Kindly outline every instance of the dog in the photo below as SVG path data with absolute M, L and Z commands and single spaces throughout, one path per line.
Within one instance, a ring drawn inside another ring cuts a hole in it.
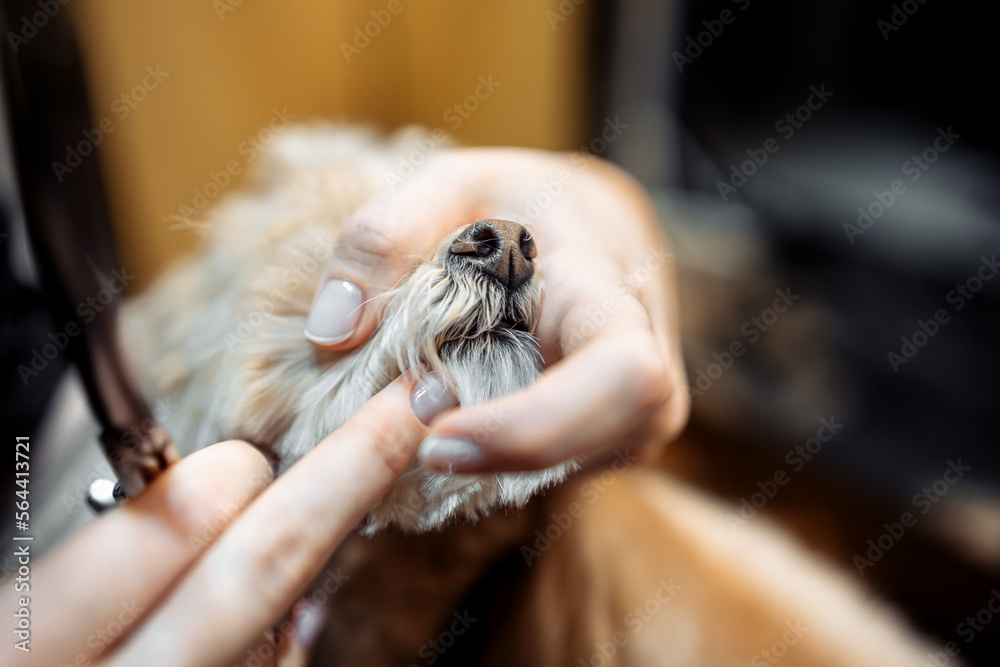
M 259 219 L 260 206 L 270 206 L 253 195 L 229 203 L 212 217 L 209 246 L 201 256 L 165 278 L 140 301 L 129 338 L 144 343 L 137 361 L 154 394 L 179 405 L 164 423 L 177 441 L 198 448 L 229 438 L 241 438 L 274 455 L 283 471 L 347 419 L 367 400 L 402 373 L 436 372 L 463 405 L 479 404 L 530 386 L 541 372 L 541 356 L 532 333 L 543 289 L 533 263 L 535 241 L 521 224 L 503 220 L 480 220 L 443 241 L 430 259 L 415 259 L 407 279 L 380 299 L 384 307 L 379 328 L 369 341 L 352 353 L 318 351 L 300 335 L 327 256 L 350 203 L 378 194 L 371 175 L 358 172 L 356 156 L 373 153 L 363 134 L 322 134 L 324 164 L 303 175 L 299 156 L 313 152 L 316 136 L 304 131 L 278 142 L 265 169 L 264 198 L 276 196 L 281 202 L 272 219 Z M 435 472 L 414 463 L 368 516 L 363 531 L 370 535 L 390 525 L 413 531 L 430 531 L 454 517 L 475 519 L 496 505 L 520 506 L 537 491 L 565 478 L 572 462 L 537 472 L 459 476 Z M 351 188 L 355 192 L 333 211 L 326 208 L 331 195 Z M 182 314 L 175 306 L 190 303 Z
M 458 476 L 411 465 L 338 552 L 326 572 L 340 568 L 351 576 L 331 597 L 329 623 L 317 646 L 314 664 L 683 665 L 918 665 L 929 649 L 893 615 L 764 521 L 734 533 L 726 522 L 727 507 L 620 454 L 610 469 L 574 475 L 574 461 L 537 472 Z M 162 421 L 177 442 L 192 449 L 230 438 L 243 438 L 272 454 L 283 471 L 398 375 L 437 372 L 463 405 L 477 404 L 529 386 L 543 370 L 533 334 L 544 288 L 530 229 L 514 220 L 476 220 L 442 240 L 430 257 L 414 257 L 404 280 L 380 299 L 380 326 L 368 342 L 350 353 L 316 350 L 301 333 L 342 222 L 362 203 L 387 191 L 384 176 L 422 134 L 409 128 L 386 140 L 365 130 L 319 126 L 287 130 L 265 153 L 255 184 L 206 214 L 207 244 L 201 253 L 177 267 L 126 308 L 124 338 L 149 394 L 173 407 Z

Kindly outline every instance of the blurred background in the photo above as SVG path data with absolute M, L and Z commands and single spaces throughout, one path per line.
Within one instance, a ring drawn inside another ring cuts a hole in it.
M 289 123 L 331 120 L 392 129 L 413 123 L 445 130 L 461 143 L 589 151 L 620 164 L 649 187 L 675 246 L 693 416 L 688 432 L 666 454 L 662 465 L 729 500 L 780 521 L 863 584 L 898 606 L 916 626 L 940 643 L 955 641 L 970 664 L 995 664 L 1000 655 L 1000 618 L 969 635 L 959 625 L 985 608 L 1000 578 L 1000 391 L 999 311 L 1000 137 L 992 98 L 995 29 L 973 2 L 815 2 L 586 0 L 481 2 L 395 0 L 342 3 L 208 1 L 153 3 L 95 0 L 63 7 L 77 28 L 89 82 L 93 127 L 78 127 L 80 141 L 93 143 L 106 185 L 120 259 L 134 294 L 202 240 L 196 214 L 241 185 L 261 148 Z M 0 166 L 2 279 L 3 433 L 36 432 L 68 364 L 60 356 L 27 383 L 18 371 L 57 329 L 34 282 L 9 159 Z M 35 2 L 8 2 L 8 41 L 29 59 L 31 39 L 49 23 Z M 907 510 L 917 523 L 885 550 L 871 547 Z M 770 495 L 768 482 L 783 470 L 789 480 Z M 73 146 L 50 157 L 72 168 Z

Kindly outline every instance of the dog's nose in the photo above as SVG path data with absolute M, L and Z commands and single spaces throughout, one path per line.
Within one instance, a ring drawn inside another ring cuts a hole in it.
M 504 220 L 490 219 L 475 222 L 462 232 L 451 245 L 449 253 L 456 258 L 471 263 L 506 286 L 509 291 L 514 291 L 533 276 L 534 268 L 532 260 L 536 254 L 535 244 L 531 236 L 523 226 L 517 223 Z

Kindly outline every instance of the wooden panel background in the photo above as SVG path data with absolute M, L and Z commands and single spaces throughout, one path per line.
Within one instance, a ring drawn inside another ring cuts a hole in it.
M 545 11 L 558 11 L 559 1 L 386 0 L 338 2 L 223 0 L 177 0 L 167 3 L 93 0 L 72 5 L 91 75 L 95 122 L 109 117 L 115 126 L 100 145 L 123 262 L 138 277 L 131 287 L 143 287 L 179 255 L 198 246 L 200 236 L 189 228 L 171 229 L 170 217 L 232 159 L 246 167 L 247 154 L 239 151 L 240 144 L 268 124 L 275 107 L 296 115 L 296 122 L 318 119 L 368 123 L 389 129 L 412 122 L 452 130 L 443 114 L 476 90 L 478 76 L 491 77 L 501 85 L 453 134 L 460 142 L 472 145 L 505 144 L 557 149 L 577 147 L 583 127 L 585 37 L 589 28 L 586 2 L 553 28 Z M 342 48 L 373 20 L 372 11 L 386 23 L 364 48 L 346 58 Z M 147 79 L 147 67 L 169 73 L 130 108 L 119 98 Z M 236 187 L 245 170 L 226 190 Z

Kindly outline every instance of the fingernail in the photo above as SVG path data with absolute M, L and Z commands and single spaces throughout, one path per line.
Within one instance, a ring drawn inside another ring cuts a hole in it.
M 295 633 L 298 640 L 305 649 L 309 649 L 315 642 L 323 628 L 326 620 L 326 612 L 323 606 L 310 601 L 303 600 L 296 606 L 294 623 Z
M 360 288 L 352 283 L 341 279 L 330 279 L 323 286 L 317 299 L 313 304 L 304 328 L 304 336 L 312 342 L 325 345 L 332 345 L 346 340 L 355 331 L 363 298 Z
M 423 462 L 432 462 L 436 464 L 445 464 L 449 466 L 454 463 L 477 461 L 483 459 L 483 454 L 479 446 L 468 440 L 452 437 L 430 436 L 421 443 L 418 453 L 418 458 Z
M 441 412 L 458 404 L 457 398 L 445 384 L 437 373 L 432 371 L 418 381 L 411 393 L 411 406 L 416 416 L 423 424 L 427 425 Z

